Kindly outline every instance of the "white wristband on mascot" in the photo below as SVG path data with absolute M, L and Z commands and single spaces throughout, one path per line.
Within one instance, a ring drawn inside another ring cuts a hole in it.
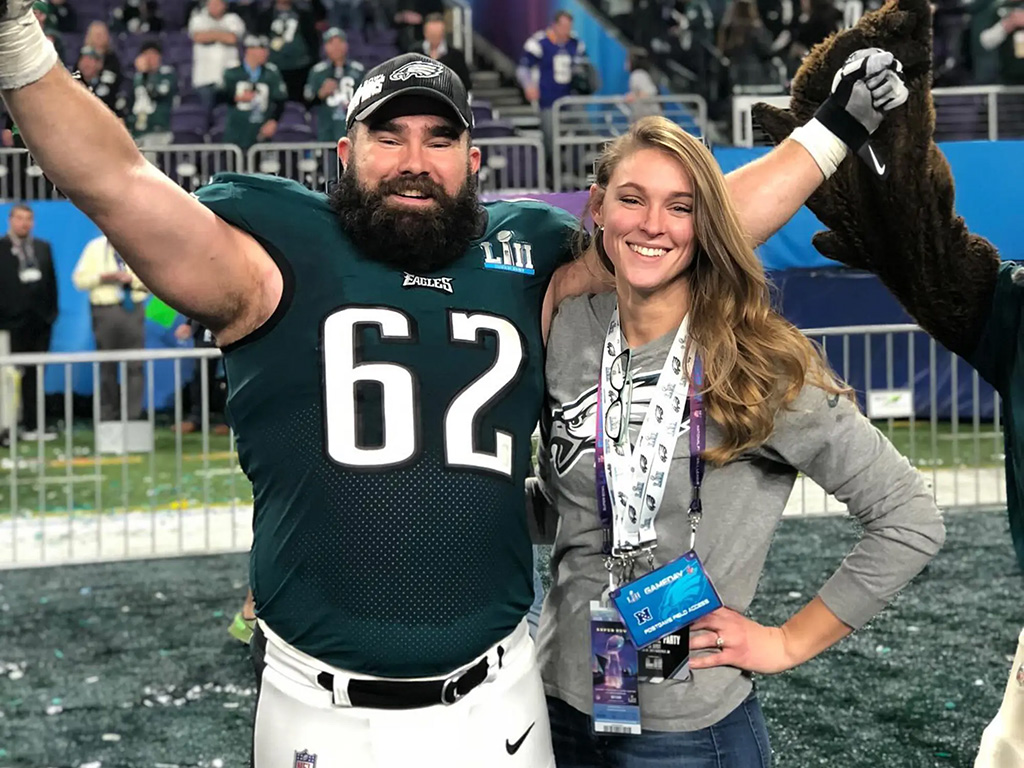
M 848 146 L 814 117 L 809 122 L 793 131 L 790 138 L 799 143 L 808 151 L 823 174 L 827 181 L 835 172 L 848 153 Z
M 30 9 L 26 14 L 17 19 L 0 21 L 0 89 L 9 90 L 24 87 L 39 80 L 53 68 L 59 59 L 53 45 L 46 37 L 41 26 L 37 21 Z

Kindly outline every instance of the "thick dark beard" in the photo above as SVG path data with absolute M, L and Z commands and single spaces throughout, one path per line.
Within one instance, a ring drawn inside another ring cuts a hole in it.
M 427 176 L 408 176 L 382 181 L 376 190 L 365 189 L 359 182 L 354 169 L 350 164 L 330 194 L 330 205 L 346 232 L 364 256 L 389 266 L 416 274 L 436 271 L 458 260 L 479 232 L 480 205 L 477 197 L 475 176 L 467 171 L 466 182 L 454 198 Z M 437 205 L 423 210 L 403 209 L 386 202 L 387 196 L 409 188 L 431 196 Z

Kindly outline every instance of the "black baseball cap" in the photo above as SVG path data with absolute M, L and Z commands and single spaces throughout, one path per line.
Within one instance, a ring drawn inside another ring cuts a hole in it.
M 389 59 L 368 72 L 351 98 L 347 115 L 347 128 L 350 132 L 356 122 L 363 122 L 385 105 L 400 97 L 418 97 L 409 100 L 409 110 L 403 114 L 434 114 L 433 108 L 440 106 L 443 110 L 436 113 L 454 119 L 456 124 L 471 131 L 473 127 L 473 115 L 466 89 L 460 78 L 449 68 L 440 62 L 418 53 L 409 53 Z

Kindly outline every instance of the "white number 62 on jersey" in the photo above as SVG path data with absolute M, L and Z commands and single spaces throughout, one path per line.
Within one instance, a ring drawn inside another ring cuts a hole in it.
M 397 363 L 379 362 L 357 362 L 357 335 L 364 326 L 376 327 L 383 342 L 414 343 L 411 318 L 400 310 L 382 307 L 348 307 L 331 314 L 324 323 L 323 341 L 327 452 L 331 459 L 344 466 L 363 468 L 384 468 L 405 463 L 417 455 L 420 448 L 420 430 L 417 383 L 413 371 Z M 495 315 L 448 310 L 449 340 L 455 343 L 482 344 L 482 333 L 493 333 L 497 341 L 495 361 L 486 371 L 462 389 L 449 404 L 444 414 L 444 445 L 446 465 L 483 469 L 511 477 L 513 468 L 513 435 L 496 429 L 494 454 L 478 450 L 473 443 L 477 416 L 517 378 L 526 361 L 524 346 L 519 332 L 509 320 Z M 356 385 L 362 381 L 380 384 L 383 433 L 381 444 L 374 447 L 359 446 L 357 438 L 358 421 Z

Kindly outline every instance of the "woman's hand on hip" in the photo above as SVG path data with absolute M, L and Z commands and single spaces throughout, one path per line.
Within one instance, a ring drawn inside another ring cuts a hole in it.
M 730 666 L 753 672 L 768 674 L 778 673 L 797 666 L 787 648 L 786 636 L 781 628 L 764 626 L 731 609 L 723 607 L 703 617 L 690 626 L 690 665 L 693 670 L 722 666 Z

